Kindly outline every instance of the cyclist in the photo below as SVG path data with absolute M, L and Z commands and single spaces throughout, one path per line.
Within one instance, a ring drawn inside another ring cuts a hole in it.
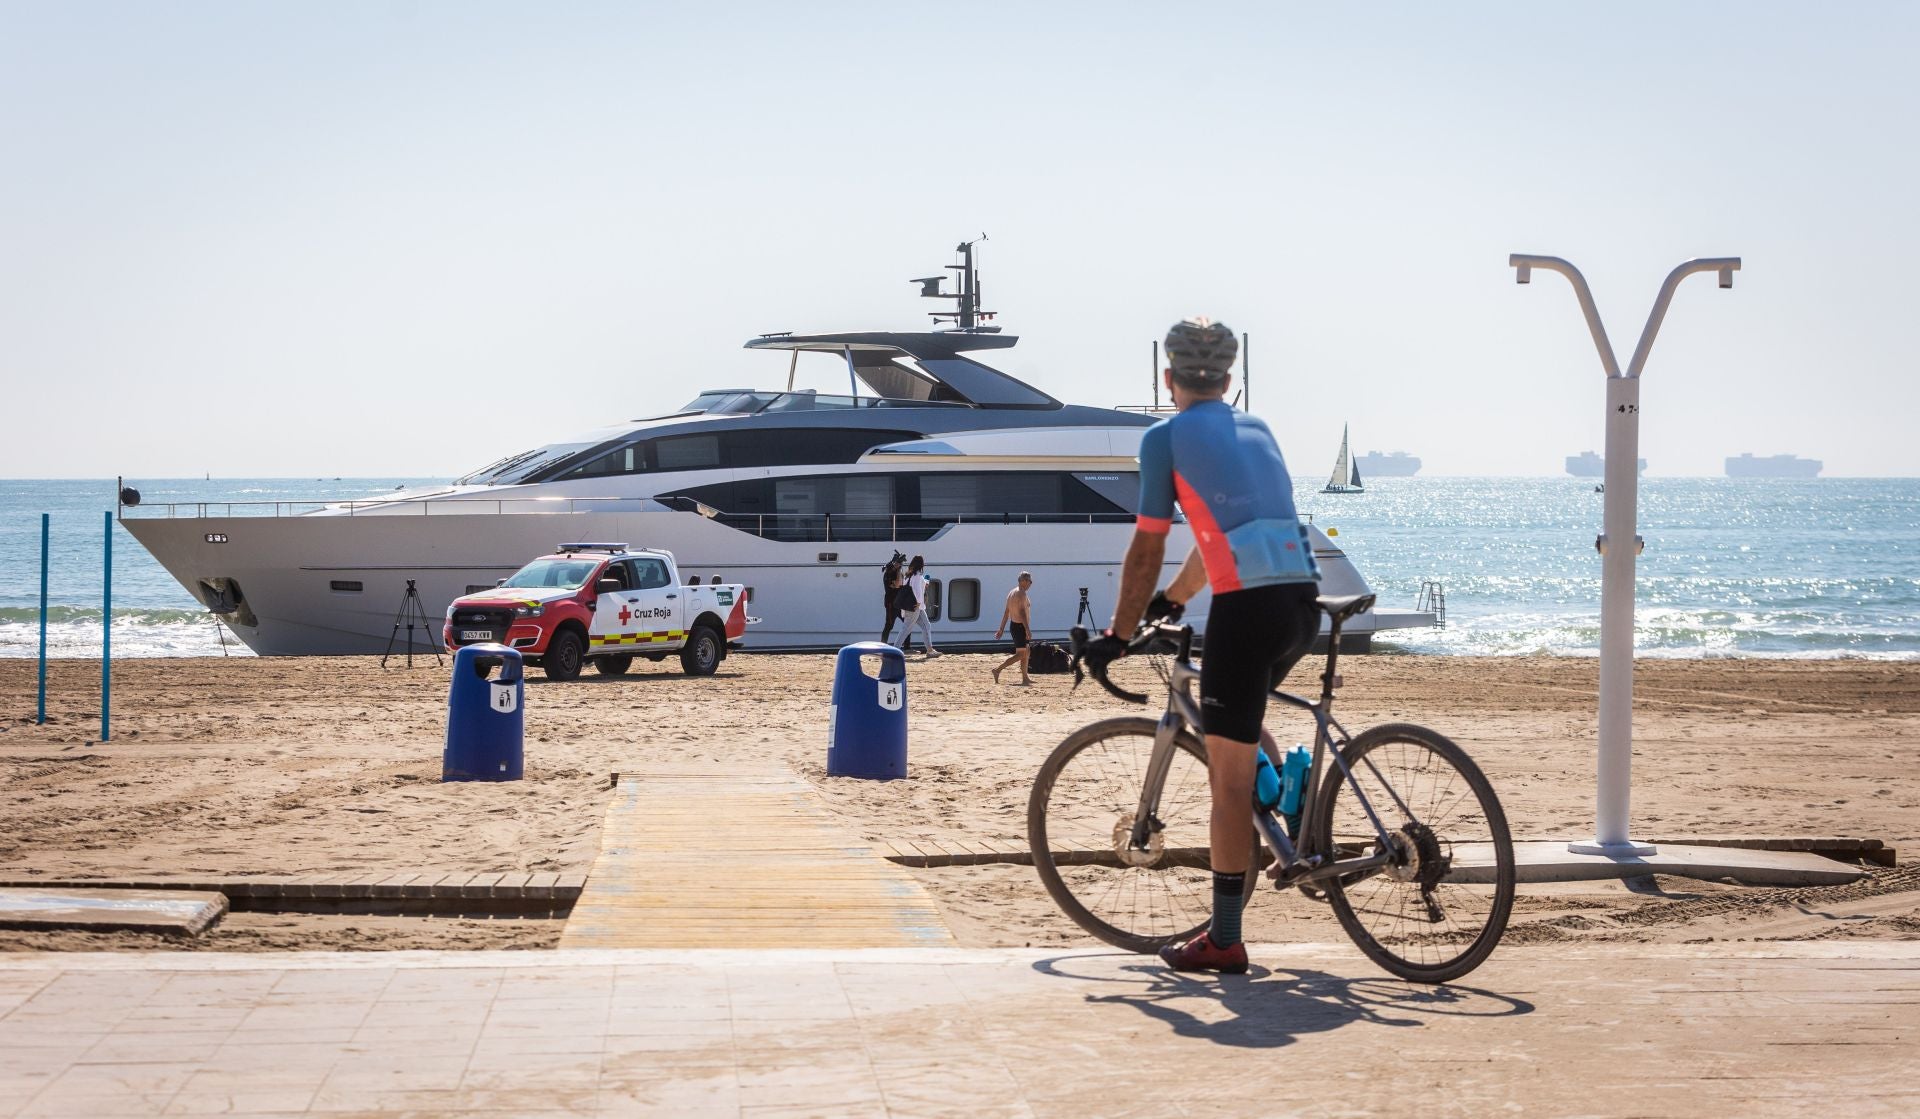
M 1177 323 L 1165 337 L 1168 367 L 1162 374 L 1178 413 L 1146 430 L 1140 447 L 1141 495 L 1135 533 L 1127 552 L 1113 626 L 1085 649 L 1088 660 L 1103 664 L 1126 654 L 1126 643 L 1143 617 L 1177 619 L 1189 599 L 1207 585 L 1214 595 L 1206 629 L 1200 686 L 1212 802 L 1210 829 L 1213 911 L 1210 927 L 1185 944 L 1169 944 L 1159 954 L 1174 969 L 1244 973 L 1249 965 L 1240 930 L 1244 880 L 1253 840 L 1251 809 L 1267 694 L 1309 650 L 1318 631 L 1317 566 L 1293 502 L 1291 481 L 1279 448 L 1265 423 L 1225 402 L 1239 343 L 1226 326 L 1200 316 Z M 1155 592 L 1176 499 L 1197 543 L 1166 590 Z

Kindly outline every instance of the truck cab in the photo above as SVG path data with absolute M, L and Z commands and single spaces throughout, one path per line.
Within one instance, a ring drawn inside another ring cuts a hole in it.
M 493 589 L 457 598 L 448 608 L 443 636 L 448 649 L 489 640 L 513 647 L 552 680 L 572 680 L 589 661 L 602 675 L 626 674 L 637 655 L 657 662 L 676 652 L 687 675 L 711 675 L 746 631 L 744 586 L 682 584 L 673 553 L 659 549 L 634 549 L 623 543 L 562 543 L 554 553 L 534 559 Z

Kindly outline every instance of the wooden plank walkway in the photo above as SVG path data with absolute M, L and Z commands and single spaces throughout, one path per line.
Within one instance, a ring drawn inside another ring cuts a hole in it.
M 603 826 L 601 852 L 562 934 L 562 948 L 668 947 L 811 948 L 950 946 L 955 942 L 929 897 L 910 875 L 846 833 L 821 805 L 811 787 L 785 766 L 708 765 L 658 768 L 618 776 Z

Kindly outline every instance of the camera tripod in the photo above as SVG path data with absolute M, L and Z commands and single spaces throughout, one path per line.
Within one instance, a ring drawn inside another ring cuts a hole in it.
M 1097 632 L 1105 628 L 1096 618 L 1090 606 L 1087 587 L 1080 587 L 1078 604 L 1074 626 L 1084 625 Z
M 392 633 L 381 661 L 381 668 L 385 667 L 403 624 L 407 632 L 405 653 L 408 668 L 413 667 L 414 633 L 416 626 L 421 629 L 428 649 L 435 657 L 437 665 L 442 663 L 440 646 L 434 641 L 432 625 L 418 593 L 415 580 L 408 578 L 402 601 L 394 616 Z

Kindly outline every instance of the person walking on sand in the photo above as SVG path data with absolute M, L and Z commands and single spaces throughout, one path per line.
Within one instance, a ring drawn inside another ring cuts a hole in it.
M 891 632 L 900 614 L 896 599 L 903 580 L 903 569 L 906 557 L 896 550 L 883 570 L 885 621 L 880 639 L 883 644 L 891 641 Z
M 994 635 L 996 640 L 1011 626 L 1013 653 L 1000 665 L 991 671 L 996 685 L 1003 670 L 1017 663 L 1020 671 L 1020 686 L 1031 686 L 1028 670 L 1030 627 L 1030 601 L 1029 592 L 1034 579 L 1029 572 L 1021 571 L 1018 577 L 1016 587 L 1008 592 L 1001 622 Z
M 926 597 L 926 579 L 924 573 L 924 557 L 915 554 L 910 561 L 900 596 L 903 628 L 898 648 L 905 654 L 916 623 L 920 626 L 927 655 L 929 659 L 942 655 L 934 647 L 929 624 Z

